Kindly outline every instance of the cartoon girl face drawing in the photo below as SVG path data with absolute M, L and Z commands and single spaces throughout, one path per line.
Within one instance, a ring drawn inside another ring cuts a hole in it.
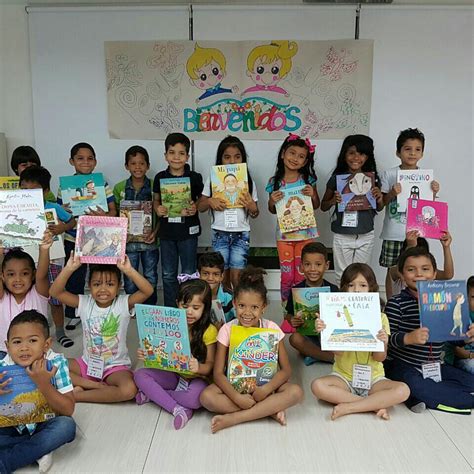
M 285 215 L 289 215 L 295 221 L 299 221 L 303 212 L 305 211 L 304 203 L 302 199 L 296 196 L 292 196 L 294 197 L 290 197 L 286 205 L 287 211 L 285 211 Z
M 347 185 L 350 191 L 356 195 L 366 195 L 370 190 L 372 186 L 372 181 L 371 177 L 366 175 L 363 173 L 358 173 L 351 176 L 348 180 Z

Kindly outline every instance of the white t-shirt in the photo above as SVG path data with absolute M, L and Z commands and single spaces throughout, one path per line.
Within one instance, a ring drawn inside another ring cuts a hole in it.
M 241 232 L 250 231 L 250 228 L 248 212 L 243 208 L 238 208 L 222 211 L 213 211 L 214 217 L 211 227 L 212 229 L 217 230 L 231 232 Z M 226 219 L 225 214 L 228 211 L 236 214 L 237 220 L 237 225 L 230 227 L 225 226 Z M 206 197 L 211 197 L 210 177 L 205 182 L 202 195 Z M 258 200 L 257 189 L 254 181 L 252 179 L 252 198 L 256 203 Z
M 79 295 L 79 304 L 77 312 L 81 319 L 83 330 L 83 354 L 82 358 L 85 363 L 89 365 L 89 354 L 102 357 L 104 360 L 104 369 L 120 365 L 131 366 L 131 362 L 126 344 L 126 339 L 128 327 L 131 315 L 128 305 L 128 301 L 129 295 L 121 295 L 117 296 L 111 306 L 104 308 L 98 307 L 96 303 L 90 295 Z
M 380 238 L 384 240 L 397 241 L 404 241 L 406 233 L 406 213 L 400 213 L 397 209 L 397 199 L 396 197 L 386 205 L 383 227 Z M 401 167 L 397 166 L 382 172 L 380 176 L 382 193 L 388 193 L 397 182 L 397 173 L 400 168 Z

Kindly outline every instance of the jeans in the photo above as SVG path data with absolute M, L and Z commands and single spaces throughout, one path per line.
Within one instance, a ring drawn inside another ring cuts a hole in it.
M 196 273 L 197 261 L 197 249 L 198 237 L 191 237 L 184 240 L 160 240 L 160 244 L 162 261 L 162 273 L 164 297 L 164 306 L 177 307 L 176 301 L 178 289 L 178 283 L 177 279 L 178 271 L 178 258 L 181 264 L 181 272 L 188 274 Z
M 231 268 L 236 269 L 244 269 L 247 265 L 247 261 L 249 249 L 249 242 L 250 232 L 230 232 L 218 230 L 212 230 L 212 246 L 215 252 L 221 253 L 224 259 L 225 269 Z
M 37 424 L 36 430 L 30 435 L 26 427 L 21 434 L 13 427 L 0 428 L 0 474 L 8 474 L 24 466 L 31 464 L 39 459 L 43 456 L 53 451 L 61 446 L 74 440 L 76 431 L 76 424 L 72 417 L 66 416 L 58 416 L 50 420 Z
M 76 295 L 84 294 L 85 282 L 86 275 L 87 271 L 87 264 L 82 264 L 70 277 L 65 287 L 67 291 Z M 66 261 L 68 260 L 72 251 L 74 251 L 75 245 L 73 242 L 67 241 L 65 239 L 64 244 L 66 257 Z M 76 308 L 65 306 L 65 316 L 70 319 L 75 317 Z
M 159 252 L 157 248 L 156 249 L 136 252 L 127 252 L 127 255 L 133 268 L 138 271 L 141 262 L 143 273 L 143 275 L 149 283 L 153 286 L 154 292 L 143 304 L 156 305 L 157 299 L 157 291 L 156 289 L 158 281 L 157 267 L 159 260 Z M 133 294 L 138 290 L 137 286 L 128 277 L 124 275 L 124 289 L 127 294 Z

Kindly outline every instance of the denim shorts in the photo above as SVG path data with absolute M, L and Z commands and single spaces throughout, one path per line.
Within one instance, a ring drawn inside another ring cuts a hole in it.
M 228 232 L 212 229 L 212 246 L 215 251 L 221 253 L 224 259 L 225 265 L 225 269 L 231 268 L 238 269 L 244 269 L 247 265 L 247 260 L 249 249 L 249 240 L 250 234 L 248 231 L 240 232 Z

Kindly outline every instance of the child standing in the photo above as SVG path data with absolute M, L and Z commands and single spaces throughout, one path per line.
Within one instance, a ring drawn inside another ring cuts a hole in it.
M 321 202 L 321 211 L 327 211 L 335 206 L 332 216 L 331 229 L 334 234 L 333 245 L 334 264 L 336 277 L 338 283 L 344 269 L 353 262 L 370 263 L 374 241 L 374 217 L 377 211 L 372 209 L 359 211 L 339 212 L 336 206 L 343 201 L 341 195 L 337 190 L 336 179 L 337 174 L 354 174 L 364 172 L 375 172 L 375 186 L 370 190 L 377 203 L 377 210 L 381 210 L 383 206 L 382 195 L 379 186 L 375 160 L 373 140 L 369 137 L 364 135 L 349 135 L 343 142 L 337 161 L 336 167 L 327 183 L 325 194 Z
M 90 144 L 81 142 L 74 145 L 71 149 L 69 163 L 75 168 L 75 174 L 88 175 L 93 172 L 97 164 L 96 154 L 94 149 Z M 67 282 L 67 290 L 75 295 L 84 294 L 85 281 L 87 269 L 87 265 L 81 265 Z M 100 215 L 117 216 L 114 198 L 111 187 L 105 181 L 105 190 L 108 206 L 107 210 L 98 209 L 89 211 L 88 215 Z M 75 250 L 76 228 L 66 231 L 64 240 L 65 252 L 67 257 Z M 65 316 L 70 319 L 69 323 L 65 328 L 70 330 L 75 328 L 80 322 L 80 318 L 76 317 L 75 309 L 66 305 L 65 312 Z M 58 204 L 63 205 L 61 190 L 59 188 L 57 198 Z
M 336 405 L 333 410 L 331 420 L 352 413 L 375 412 L 378 417 L 388 420 L 389 416 L 387 408 L 403 402 L 408 398 L 410 392 L 406 384 L 389 380 L 384 377 L 383 362 L 387 355 L 388 336 L 390 329 L 386 315 L 381 313 L 382 327 L 376 338 L 384 343 L 384 352 L 370 352 L 340 351 L 334 352 L 334 360 L 333 371 L 331 375 L 315 379 L 310 386 L 314 395 L 318 398 Z M 379 292 L 374 272 L 368 265 L 361 263 L 355 263 L 348 266 L 343 272 L 341 280 L 341 292 Z M 354 379 L 353 369 L 356 364 L 362 364 L 370 370 L 371 378 L 371 386 L 368 390 L 359 386 Z M 325 329 L 326 325 L 319 317 L 316 323 L 316 328 L 319 332 Z
M 150 167 L 149 155 L 146 149 L 137 145 L 129 148 L 125 154 L 125 168 L 131 173 L 129 178 L 115 185 L 113 192 L 117 209 L 120 209 L 120 204 L 122 200 L 144 201 L 153 201 L 152 191 L 153 189 L 153 181 L 148 178 L 146 174 Z M 157 269 L 159 258 L 159 252 L 156 243 L 156 234 L 158 229 L 155 225 L 153 230 L 146 236 L 144 242 L 128 242 L 126 246 L 126 252 L 134 269 L 138 271 L 141 263 L 144 276 L 150 283 L 154 289 L 152 296 L 144 304 L 155 305 L 157 300 L 156 288 L 158 281 Z M 129 278 L 124 276 L 124 286 L 126 294 L 132 294 L 138 289 Z
M 249 192 L 239 195 L 237 204 L 243 206 L 239 208 L 226 209 L 226 201 L 217 197 L 212 197 L 210 178 L 206 180 L 201 198 L 198 203 L 198 208 L 200 212 L 211 210 L 212 218 L 212 248 L 223 255 L 225 264 L 225 284 L 228 288 L 235 287 L 239 280 L 240 271 L 246 267 L 249 248 L 250 230 L 249 217 L 256 218 L 259 213 L 257 203 L 258 199 L 256 186 L 247 167 L 247 176 Z M 247 163 L 247 155 L 244 145 L 238 137 L 228 136 L 219 143 L 215 165 L 223 165 Z
M 423 157 L 425 142 L 425 138 L 422 132 L 417 129 L 408 128 L 408 129 L 401 131 L 397 139 L 396 148 L 396 155 L 401 160 L 401 164 L 382 172 L 380 177 L 381 181 L 381 190 L 383 194 L 383 201 L 386 208 L 382 232 L 380 236 L 383 240 L 382 248 L 379 260 L 380 266 L 387 267 L 386 288 L 386 294 L 388 299 L 392 296 L 391 287 L 391 280 L 389 274 L 391 267 L 397 264 L 398 257 L 402 251 L 402 245 L 405 238 L 406 226 L 406 212 L 398 212 L 397 203 L 397 195 L 401 193 L 401 184 L 397 182 L 397 176 L 398 170 L 414 170 L 418 169 L 418 163 Z M 431 188 L 433 191 L 433 200 L 439 191 L 439 185 L 436 181 L 432 181 Z
M 53 411 L 58 416 L 40 423 L 0 428 L 0 472 L 9 473 L 37 461 L 39 465 L 40 472 L 47 472 L 52 463 L 52 451 L 67 443 L 71 442 L 75 437 L 76 425 L 72 417 L 75 405 L 67 362 L 63 355 L 55 353 L 50 349 L 52 343 L 46 318 L 36 310 L 27 310 L 20 313 L 12 320 L 7 333 L 7 341 L 8 355 L 0 363 L 0 372 L 2 367 L 14 365 L 25 367 L 28 375 L 33 380 Z M 9 393 L 9 380 L 4 380 L 0 385 L 0 396 Z M 48 370 L 46 361 L 50 361 L 53 370 Z M 2 373 L 0 380 L 4 377 Z
M 183 428 L 192 416 L 194 410 L 202 407 L 199 398 L 201 393 L 207 385 L 205 378 L 211 374 L 213 368 L 216 345 L 217 329 L 210 323 L 211 297 L 211 291 L 209 285 L 202 280 L 196 279 L 184 282 L 179 286 L 177 306 L 186 311 L 192 357 L 189 364 L 190 370 L 195 376 L 182 376 L 173 372 L 156 369 L 143 368 L 136 371 L 134 377 L 138 390 L 136 401 L 140 405 L 151 400 L 158 405 L 173 415 L 173 425 L 176 430 Z M 138 358 L 144 360 L 144 350 L 138 349 Z
M 118 402 L 133 399 L 136 393 L 126 341 L 127 332 L 132 310 L 137 303 L 141 303 L 151 296 L 153 289 L 150 283 L 132 267 L 126 255 L 124 262 L 118 261 L 116 265 L 90 265 L 89 274 L 90 295 L 76 295 L 64 289 L 68 280 L 81 264 L 78 257 L 72 253 L 66 265 L 51 287 L 50 294 L 65 304 L 77 309 L 78 315 L 81 319 L 83 327 L 83 354 L 81 358 L 68 359 L 77 402 Z M 119 295 L 121 272 L 131 279 L 138 289 L 133 295 Z
M 452 413 L 469 414 L 474 405 L 474 377 L 459 369 L 440 362 L 444 342 L 427 342 L 429 337 L 429 328 L 421 327 L 418 300 L 417 281 L 427 281 L 434 280 L 436 276 L 436 262 L 434 257 L 423 248 L 412 247 L 399 256 L 398 267 L 407 287 L 399 294 L 388 300 L 385 310 L 390 322 L 390 331 L 388 358 L 385 362 L 385 368 L 388 376 L 393 379 L 405 382 L 410 387 L 411 395 L 406 403 L 411 410 L 417 413 L 422 412 L 426 407 Z M 474 324 L 471 324 L 467 333 L 470 344 L 474 337 Z
M 310 143 L 309 139 L 304 139 L 291 133 L 284 141 L 279 151 L 275 175 L 269 181 L 266 190 L 269 194 L 268 208 L 270 213 L 276 214 L 276 203 L 284 197 L 282 190 L 298 186 L 305 186 L 302 193 L 311 197 L 314 209 L 318 208 L 320 203 L 316 185 L 316 176 L 314 170 L 314 154 L 315 146 Z M 300 271 L 301 255 L 303 247 L 308 243 L 313 241 L 319 234 L 316 227 L 289 233 L 281 233 L 277 224 L 277 246 L 280 263 L 281 277 L 281 299 L 284 306 L 289 296 L 292 286 L 302 281 L 304 277 Z
M 331 292 L 339 292 L 337 287 L 324 279 L 324 273 L 328 270 L 329 266 L 328 255 L 326 247 L 322 243 L 316 242 L 307 243 L 303 248 L 301 258 L 301 266 L 300 270 L 306 278 L 292 288 L 325 287 L 329 287 Z M 289 342 L 298 352 L 304 356 L 304 361 L 305 365 L 310 365 L 318 360 L 332 362 L 334 359 L 332 352 L 321 350 L 320 336 L 305 336 L 297 332 L 293 332 L 289 338 Z M 285 318 L 291 325 L 295 329 L 303 325 L 304 322 L 300 314 L 294 312 L 293 294 L 290 292 L 286 307 L 287 314 Z
M 175 307 L 178 287 L 177 277 L 178 273 L 178 264 L 180 260 L 182 273 L 191 274 L 196 272 L 197 243 L 201 230 L 196 202 L 201 195 L 203 188 L 202 176 L 198 172 L 191 171 L 187 163 L 189 159 L 190 141 L 183 133 L 171 133 L 165 139 L 165 159 L 169 165 L 167 169 L 158 173 L 155 177 L 153 186 L 154 198 L 154 209 L 159 219 L 159 226 L 158 235 L 160 242 L 162 261 L 162 270 L 164 301 L 164 306 Z M 168 218 L 168 209 L 161 204 L 160 179 L 189 177 L 191 190 L 191 201 L 188 207 L 182 211 L 182 217 L 174 218 Z
M 74 228 L 76 224 L 75 219 L 58 204 L 54 202 L 47 201 L 47 197 L 50 192 L 50 184 L 51 176 L 48 170 L 39 166 L 32 166 L 25 169 L 20 175 L 20 189 L 42 189 L 43 193 L 45 210 L 50 209 L 54 209 L 58 219 L 58 224 L 49 224 L 48 229 L 53 235 L 59 235 Z M 74 342 L 65 334 L 64 325 L 64 309 L 62 304 L 57 300 L 50 298 L 49 300 L 52 318 L 55 326 L 55 335 L 56 339 L 63 347 L 68 348 L 73 346 Z M 63 266 L 64 262 L 62 258 L 51 261 L 47 272 L 50 285 L 59 274 Z
M 267 306 L 267 292 L 263 280 L 264 270 L 248 267 L 241 274 L 240 281 L 234 292 L 234 304 L 236 311 L 237 319 L 225 324 L 220 330 L 217 337 L 217 349 L 213 375 L 215 383 L 206 388 L 201 395 L 201 403 L 208 410 L 219 414 L 212 418 L 211 429 L 213 433 L 225 428 L 238 424 L 270 416 L 274 418 L 282 425 L 286 424 L 285 410 L 301 401 L 303 397 L 303 391 L 299 386 L 288 382 L 291 375 L 291 368 L 283 341 L 284 334 L 274 322 L 262 318 Z M 257 387 L 252 394 L 241 394 L 236 391 L 227 379 L 225 372 L 228 356 L 231 329 L 233 325 L 240 325 L 246 327 L 259 327 L 277 330 L 279 339 L 278 350 L 278 359 L 279 369 L 270 381 L 264 385 Z

